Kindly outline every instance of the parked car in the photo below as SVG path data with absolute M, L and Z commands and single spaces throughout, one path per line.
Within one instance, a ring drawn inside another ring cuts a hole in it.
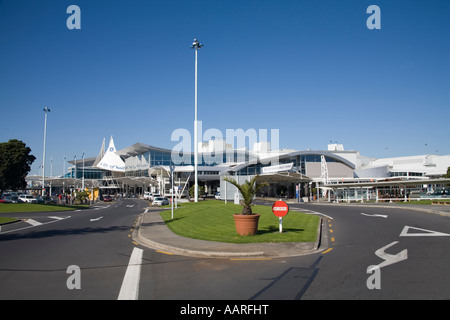
M 10 194 L 4 194 L 2 197 L 2 201 L 0 202 L 7 203 L 17 203 L 19 202 L 19 198 L 16 196 L 14 196 Z
M 153 201 L 152 206 L 158 206 L 167 205 L 169 204 L 169 200 L 165 197 L 155 197 Z
M 151 199 L 153 201 L 158 197 L 163 197 L 159 194 L 152 194 Z
M 111 195 L 103 195 L 103 201 L 106 202 L 112 202 L 113 200 L 113 199 Z
M 38 202 L 36 198 L 35 198 L 31 195 L 26 194 L 22 194 L 18 197 L 21 202 L 28 203 L 36 203 Z
M 37 203 L 42 204 L 54 204 L 56 203 L 55 200 L 54 200 L 49 196 L 39 196 L 37 198 L 36 197 Z
M 20 202 L 18 197 L 16 196 L 9 196 L 5 197 L 6 202 L 5 200 L 5 202 L 14 203 L 18 203 Z M 6 199 L 7 197 L 7 201 Z
M 8 203 L 9 201 L 9 197 L 12 195 L 9 193 L 5 193 L 1 195 L 0 200 L 1 203 Z
M 221 199 L 220 194 L 218 191 L 215 195 L 215 199 L 220 200 Z

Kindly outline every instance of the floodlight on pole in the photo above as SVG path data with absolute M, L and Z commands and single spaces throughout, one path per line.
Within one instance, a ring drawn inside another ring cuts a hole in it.
M 191 47 L 193 49 L 195 49 L 195 109 L 194 132 L 194 174 L 195 178 L 194 191 L 194 202 L 198 202 L 198 129 L 197 106 L 197 101 L 198 103 L 197 94 L 197 51 L 204 45 L 195 38 Z
M 45 162 L 46 154 L 45 156 L 46 150 L 46 137 L 47 119 L 47 115 L 50 110 L 48 107 L 44 107 L 43 110 L 45 112 L 44 131 L 43 153 L 43 164 L 42 169 L 43 167 L 42 176 L 42 196 L 46 195 L 45 194 Z

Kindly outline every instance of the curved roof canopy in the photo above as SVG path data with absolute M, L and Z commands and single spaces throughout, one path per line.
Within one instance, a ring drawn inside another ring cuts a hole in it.
M 270 163 L 274 162 L 276 163 L 280 160 L 287 159 L 301 155 L 323 155 L 327 157 L 331 158 L 348 166 L 349 168 L 354 169 L 356 168 L 355 164 L 348 160 L 331 152 L 327 151 L 319 150 L 305 150 L 303 151 L 297 151 L 281 154 L 274 156 L 262 159 L 258 159 L 258 162 Z M 249 162 L 241 163 L 233 167 L 228 170 L 230 172 L 235 172 L 240 170 L 248 166 L 254 164 L 258 163 L 255 161 L 251 161 Z
M 171 150 L 160 148 L 155 147 L 142 143 L 136 143 L 126 148 L 120 150 L 116 152 L 116 154 L 123 158 L 127 158 L 142 154 L 142 153 L 147 152 L 151 150 L 161 151 L 169 153 L 171 153 Z
M 331 158 L 346 165 L 352 169 L 356 169 L 356 165 L 350 161 L 340 156 L 333 153 L 333 152 L 321 150 L 303 150 L 301 151 L 295 151 L 290 153 L 284 154 L 280 156 L 281 159 L 300 155 L 323 155 L 327 157 Z

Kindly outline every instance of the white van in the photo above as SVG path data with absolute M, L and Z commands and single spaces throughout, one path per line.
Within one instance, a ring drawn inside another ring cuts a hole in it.
M 152 193 L 150 192 L 144 192 L 144 196 L 143 196 L 145 200 L 152 200 Z

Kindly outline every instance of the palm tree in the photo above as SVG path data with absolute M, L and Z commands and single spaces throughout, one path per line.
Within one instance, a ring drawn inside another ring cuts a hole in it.
M 256 195 L 261 189 L 263 187 L 268 185 L 268 183 L 261 183 L 257 184 L 256 181 L 258 176 L 254 176 L 250 181 L 247 181 L 242 184 L 238 184 L 234 179 L 228 177 L 224 177 L 224 181 L 226 181 L 234 185 L 238 189 L 241 194 L 243 198 L 240 203 L 243 207 L 241 214 L 244 215 L 254 215 L 251 208 L 253 200 Z

